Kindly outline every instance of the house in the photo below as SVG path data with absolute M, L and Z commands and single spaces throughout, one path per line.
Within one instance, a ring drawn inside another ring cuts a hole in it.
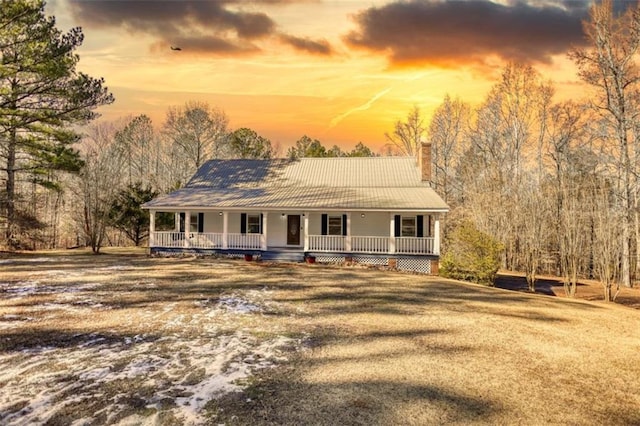
M 330 262 L 352 261 L 436 274 L 440 250 L 440 219 L 448 210 L 447 205 L 431 187 L 431 144 L 424 144 L 417 157 L 316 158 L 262 160 L 210 160 L 200 168 L 185 187 L 146 203 L 151 219 L 149 244 L 151 253 L 195 252 L 271 260 Z M 173 213 L 175 219 L 173 229 L 162 231 L 154 229 L 158 212 Z

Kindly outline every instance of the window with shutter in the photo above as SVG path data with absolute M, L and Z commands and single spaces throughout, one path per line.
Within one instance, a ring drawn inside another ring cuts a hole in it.
M 194 233 L 198 232 L 198 223 L 199 215 L 196 213 L 191 213 L 190 216 L 190 227 L 189 232 Z
M 416 217 L 402 217 L 401 222 L 401 237 L 416 237 Z
M 328 219 L 328 235 L 335 235 L 339 236 L 343 235 L 343 217 L 341 216 L 329 216 Z
M 260 215 L 253 215 L 249 214 L 251 215 L 247 215 L 247 233 L 254 234 L 258 234 L 261 230 Z

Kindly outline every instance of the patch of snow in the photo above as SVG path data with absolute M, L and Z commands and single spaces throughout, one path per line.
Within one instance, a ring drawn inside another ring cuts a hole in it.
M 185 425 L 206 424 L 203 409 L 207 402 L 223 394 L 240 390 L 242 381 L 255 371 L 272 367 L 286 359 L 285 347 L 296 346 L 300 343 L 282 336 L 270 340 L 262 341 L 242 330 L 232 334 L 213 337 L 187 339 L 166 336 L 154 341 L 144 341 L 144 336 L 137 335 L 122 342 L 108 343 L 104 338 L 87 335 L 84 342 L 74 347 L 54 348 L 36 348 L 22 351 L 19 359 L 14 355 L 0 355 L 0 382 L 5 383 L 0 399 L 0 413 L 9 413 L 0 422 L 11 424 L 45 423 L 65 404 L 69 404 L 69 391 L 80 401 L 100 393 L 102 387 L 111 383 L 141 378 L 156 388 L 154 396 L 145 401 L 148 407 L 159 407 L 162 400 L 169 398 L 177 404 L 170 411 Z M 158 416 L 142 417 L 134 415 L 123 419 L 119 424 L 153 424 Z M 105 408 L 107 416 L 114 416 L 127 407 L 114 403 Z M 29 402 L 23 410 L 11 413 L 6 410 L 21 399 Z M 169 352 L 159 352 L 160 343 L 176 349 Z M 48 365 L 63 365 L 67 368 L 48 370 Z M 66 395 L 62 402 L 57 402 L 60 395 Z M 119 396 L 111 396 L 112 401 L 117 401 Z
M 73 336 L 77 345 L 56 347 L 48 346 L 35 347 L 9 353 L 0 353 L 0 424 L 45 424 L 62 409 L 103 394 L 99 399 L 108 400 L 95 414 L 125 424 L 155 424 L 160 420 L 159 411 L 149 416 L 131 415 L 122 419 L 121 415 L 130 409 L 121 399 L 127 395 L 126 385 L 120 394 L 113 395 L 110 384 L 131 381 L 153 387 L 154 395 L 143 399 L 147 407 L 170 411 L 182 424 L 195 425 L 206 423 L 204 408 L 208 401 L 226 393 L 241 390 L 246 378 L 256 371 L 272 367 L 286 360 L 291 347 L 300 348 L 300 342 L 281 336 L 268 340 L 257 339 L 250 331 L 241 329 L 221 335 L 220 331 L 235 323 L 234 315 L 247 315 L 263 312 L 275 303 L 269 300 L 270 292 L 266 288 L 224 295 L 219 298 L 207 298 L 194 302 L 198 308 L 194 314 L 184 314 L 178 310 L 178 302 L 166 303 L 161 310 L 144 310 L 136 320 L 158 321 L 158 336 L 141 334 L 112 339 L 93 334 L 80 334 Z M 81 292 L 99 287 L 99 283 L 47 285 L 35 280 L 15 283 L 0 283 L 0 291 L 14 297 L 54 293 L 54 302 L 42 303 L 30 309 L 35 311 L 80 310 L 104 308 L 98 291 L 87 297 Z M 32 320 L 33 318 L 6 313 L 0 321 L 12 322 Z M 174 333 L 175 329 L 195 327 L 200 331 L 196 335 Z M 73 425 L 79 426 L 91 421 L 85 418 L 74 421 Z M 22 400 L 27 404 L 21 409 L 10 408 Z M 122 331 L 112 330 L 108 333 L 116 336 Z M 165 328 L 172 328 L 172 333 L 161 333 Z M 176 403 L 167 407 L 166 399 Z M 54 317 L 57 312 L 45 313 Z
M 261 312 L 262 308 L 255 304 L 238 296 L 232 295 L 228 296 L 224 296 L 220 297 L 218 303 L 218 307 L 227 311 L 228 312 L 238 314 L 246 314 L 256 312 Z
M 14 283 L 0 283 L 0 293 L 3 292 L 17 298 L 29 296 L 35 294 L 71 294 L 94 289 L 100 286 L 100 284 L 94 283 L 90 283 L 74 285 L 46 285 L 37 280 L 31 280 L 27 281 L 22 281 Z
M 62 278 L 77 277 L 84 276 L 85 272 L 72 271 L 68 270 L 48 270 L 46 271 L 39 271 L 35 273 L 35 275 L 48 277 L 53 278 L 61 277 Z

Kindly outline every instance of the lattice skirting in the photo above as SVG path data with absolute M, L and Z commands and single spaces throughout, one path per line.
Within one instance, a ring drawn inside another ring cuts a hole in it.
M 389 264 L 388 259 L 387 257 L 383 257 L 361 256 L 353 256 L 353 258 L 352 258 L 354 262 L 367 265 L 371 265 L 386 266 Z
M 225 257 L 230 258 L 244 258 L 245 255 L 240 253 L 230 253 L 225 255 L 227 256 Z
M 344 263 L 345 261 L 345 256 L 316 256 L 316 263 Z
M 431 259 L 407 258 L 398 258 L 397 261 L 397 269 L 407 271 L 418 272 L 427 274 L 431 274 Z

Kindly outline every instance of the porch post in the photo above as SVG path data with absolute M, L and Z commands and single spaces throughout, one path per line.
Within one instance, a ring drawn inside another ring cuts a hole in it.
M 184 247 L 189 247 L 190 245 L 190 240 L 189 242 L 190 234 L 190 211 L 185 211 L 185 232 Z
M 434 224 L 434 246 L 433 250 L 435 255 L 439 255 L 440 253 L 440 226 L 439 215 L 434 215 L 435 219 Z
M 268 219 L 267 221 L 268 216 L 268 212 L 262 212 L 263 223 L 262 224 L 261 245 L 261 250 L 266 251 L 267 249 L 267 225 Z
M 304 249 L 303 249 L 305 252 L 309 251 L 309 212 L 306 212 L 303 214 L 304 218 Z
M 174 231 L 176 232 L 180 232 L 180 214 L 179 212 L 175 212 L 174 215 Z
M 228 212 L 224 210 L 223 215 L 223 228 L 222 245 L 222 249 L 225 249 L 224 250 L 228 249 Z
M 396 252 L 396 248 L 395 227 L 395 215 L 392 213 L 390 213 L 390 218 L 389 249 L 389 253 L 394 253 Z
M 149 235 L 149 247 L 154 247 L 155 245 L 155 212 L 154 210 L 150 210 Z
M 346 223 L 347 229 L 347 234 L 345 240 L 345 251 L 350 252 L 352 251 L 351 236 L 351 212 L 347 212 L 346 214 L 347 220 L 347 225 Z

